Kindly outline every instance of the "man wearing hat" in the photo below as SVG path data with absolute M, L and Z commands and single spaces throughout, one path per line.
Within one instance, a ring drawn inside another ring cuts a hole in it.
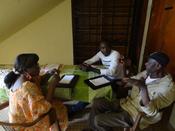
M 90 130 L 103 131 L 111 131 L 113 127 L 131 127 L 139 112 L 142 112 L 146 114 L 140 121 L 139 126 L 141 129 L 146 128 L 149 124 L 153 124 L 157 122 L 161 119 L 162 113 L 160 109 L 164 108 L 170 105 L 175 99 L 175 87 L 172 78 L 165 70 L 166 67 L 169 62 L 169 57 L 165 53 L 161 52 L 155 52 L 150 55 L 147 62 L 146 64 L 145 62 L 146 70 L 130 78 L 123 79 L 123 85 L 125 89 L 131 87 L 131 92 L 126 98 L 110 100 L 110 101 L 104 98 L 99 98 L 94 100 L 90 114 L 89 119 L 89 124 Z

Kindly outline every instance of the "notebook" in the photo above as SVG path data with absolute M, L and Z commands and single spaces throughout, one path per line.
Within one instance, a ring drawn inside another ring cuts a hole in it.
M 73 88 L 77 82 L 77 81 L 79 77 L 78 75 L 68 74 L 66 74 L 62 76 L 60 81 L 59 82 L 58 87 L 69 88 Z
M 91 88 L 95 90 L 96 89 L 110 85 L 111 85 L 112 82 L 111 79 L 110 79 L 106 76 L 105 75 L 101 75 L 99 76 L 88 79 L 87 78 L 84 82 L 91 87 Z

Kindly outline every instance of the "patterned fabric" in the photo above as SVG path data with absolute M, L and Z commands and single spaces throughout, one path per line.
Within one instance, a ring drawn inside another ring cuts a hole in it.
M 57 117 L 59 121 L 59 125 L 60 125 L 62 131 L 66 131 L 66 130 L 68 126 L 68 122 L 67 109 L 62 103 L 61 101 L 53 99 L 55 100 L 52 101 L 52 105 L 55 110 L 56 108 L 56 111 Z
M 2 88 L 0 88 L 0 104 L 4 103 L 4 102 L 8 101 L 8 94 L 6 90 Z
M 22 123 L 31 122 L 38 118 L 41 115 L 47 112 L 48 112 L 51 107 L 51 104 L 45 100 L 45 99 L 37 85 L 31 82 L 28 81 L 23 83 L 22 87 L 14 91 L 15 92 L 10 91 L 9 100 L 9 121 L 12 122 Z M 67 126 L 67 113 L 66 109 L 61 102 L 57 102 L 53 101 L 54 107 L 56 107 L 58 118 L 59 118 L 62 130 L 65 130 Z M 15 128 L 16 130 L 25 131 L 49 131 L 49 119 L 47 115 L 45 118 L 44 118 L 35 125 L 29 128 Z

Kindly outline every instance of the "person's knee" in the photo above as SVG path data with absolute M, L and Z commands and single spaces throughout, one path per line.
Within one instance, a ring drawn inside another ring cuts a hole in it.
M 99 115 L 94 118 L 94 123 L 95 127 L 98 127 L 99 125 L 100 120 Z
M 100 114 L 102 115 L 97 115 L 94 119 L 94 124 L 96 129 L 98 129 L 98 131 L 112 131 L 112 129 L 107 118 L 106 119 L 106 115 L 104 115 Z
M 101 107 L 104 103 L 104 98 L 97 98 L 95 99 L 94 100 L 92 105 L 93 106 L 91 107 L 96 109 Z
M 97 115 L 94 119 L 94 123 L 96 127 L 98 127 L 102 125 L 103 125 L 104 121 L 104 119 L 101 115 Z

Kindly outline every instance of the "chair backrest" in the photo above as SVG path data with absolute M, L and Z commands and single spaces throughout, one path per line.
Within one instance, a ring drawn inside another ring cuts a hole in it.
M 3 121 L 8 121 L 9 120 L 8 115 L 9 107 L 8 106 L 8 102 L 4 102 L 6 103 L 2 103 L 0 106 L 0 120 Z M 10 130 L 14 131 L 9 127 L 7 127 L 3 125 L 1 125 L 0 128 L 0 130 L 5 131 L 3 130 L 8 131 L 12 131 Z
M 173 108 L 174 103 L 175 105 L 175 100 L 171 105 L 167 107 L 160 110 L 161 111 L 163 112 L 163 115 L 161 120 L 160 121 L 165 124 L 166 123 L 170 122 L 169 121 L 169 119 L 171 115 Z
M 165 125 L 163 126 L 167 125 L 167 124 L 169 121 L 170 116 L 173 108 L 173 106 L 175 102 L 172 103 L 172 104 L 167 107 L 160 110 L 160 112 L 164 112 L 163 113 L 162 119 L 158 122 L 154 124 L 149 126 L 148 128 L 154 128 L 156 126 L 160 128 L 160 125 Z M 124 128 L 124 131 L 137 131 L 135 130 L 139 129 L 139 123 L 141 119 L 145 114 L 140 112 L 139 114 L 138 114 L 133 126 L 129 128 Z M 148 129 L 147 129 L 145 130 L 150 130 Z
M 4 122 L 4 120 L 2 121 L 0 121 L 0 125 L 5 129 L 3 130 L 9 131 L 13 131 L 13 129 L 14 131 L 13 126 L 27 127 L 30 127 L 34 125 L 41 120 L 46 116 L 49 115 L 50 120 L 49 123 L 51 125 L 57 120 L 56 113 L 55 109 L 51 108 L 49 111 L 44 114 L 43 114 L 40 116 L 34 121 L 26 123 L 14 123 Z M 4 110 L 2 109 L 8 108 L 9 102 L 6 102 L 0 105 L 0 110 Z M 59 124 L 58 126 L 59 130 L 61 131 Z M 8 116 L 7 113 L 6 116 Z

